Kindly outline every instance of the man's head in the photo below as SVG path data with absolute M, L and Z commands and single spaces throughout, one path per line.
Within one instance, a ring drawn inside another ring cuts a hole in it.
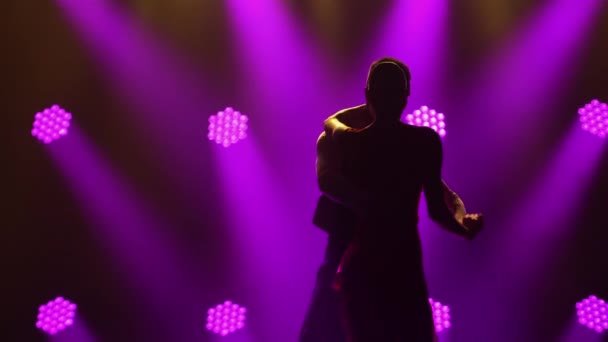
M 374 62 L 370 67 L 365 92 L 367 103 L 373 113 L 376 117 L 376 121 L 391 121 L 399 119 L 407 103 L 410 91 L 410 73 L 408 67 L 400 61 L 392 58 L 383 58 Z

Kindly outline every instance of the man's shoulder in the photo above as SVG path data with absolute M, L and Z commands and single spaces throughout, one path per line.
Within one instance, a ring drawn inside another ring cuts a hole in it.
M 326 150 L 329 149 L 333 149 L 334 144 L 333 144 L 332 140 L 329 135 L 328 135 L 324 132 L 322 132 L 319 136 L 316 143 L 317 147 L 318 148 Z
M 418 126 L 411 125 L 404 123 L 403 122 L 401 126 L 404 131 L 405 131 L 416 136 L 417 138 L 427 140 L 433 140 L 436 138 L 434 137 L 439 137 L 438 133 L 431 128 L 430 127 Z
M 329 118 L 334 117 L 340 116 L 342 118 L 350 118 L 348 117 L 364 114 L 366 113 L 367 109 L 365 104 L 360 105 L 340 110 L 329 117 Z
M 317 140 L 317 144 L 321 142 L 323 142 L 328 138 L 327 134 L 323 131 L 319 136 Z

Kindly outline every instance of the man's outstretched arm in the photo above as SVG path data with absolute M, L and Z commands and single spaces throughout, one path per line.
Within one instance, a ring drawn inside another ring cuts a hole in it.
M 483 228 L 484 224 L 483 215 L 479 213 L 467 213 L 464 203 L 457 193 L 450 189 L 445 182 L 443 182 L 444 188 L 444 200 L 456 220 L 463 225 L 469 230 L 474 232 L 475 235 Z
M 453 215 L 457 221 L 462 222 L 467 214 L 464 202 L 462 200 L 458 194 L 451 189 L 443 179 L 442 183 L 443 187 L 444 201 Z
M 461 211 L 457 210 L 451 211 L 446 202 L 450 193 L 454 194 L 441 179 L 441 173 L 443 154 L 440 138 L 435 132 L 429 129 L 428 132 L 428 151 L 426 151 L 428 160 L 426 170 L 423 186 L 428 208 L 429 216 L 443 228 L 462 237 L 469 238 L 473 238 L 476 232 L 466 227 L 463 223 L 465 215 L 461 213 L 464 209 L 464 204 Z M 462 214 L 461 220 L 456 218 Z

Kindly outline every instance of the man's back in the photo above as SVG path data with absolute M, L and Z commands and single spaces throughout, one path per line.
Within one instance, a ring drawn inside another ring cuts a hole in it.
M 340 273 L 337 279 L 338 287 L 345 295 L 347 321 L 351 324 L 351 333 L 358 337 L 355 341 L 433 341 L 433 324 L 424 276 L 421 245 L 418 233 L 418 204 L 426 176 L 432 166 L 429 162 L 433 155 L 432 138 L 427 129 L 410 126 L 397 122 L 388 126 L 377 126 L 358 133 L 349 140 L 348 154 L 344 171 L 349 179 L 363 192 L 369 195 L 366 205 L 361 206 L 353 241 L 342 260 Z
M 363 239 L 391 238 L 409 231 L 408 235 L 417 234 L 416 226 L 418 219 L 418 206 L 425 178 L 429 172 L 430 164 L 429 160 L 433 159 L 429 129 L 411 126 L 400 123 L 392 127 L 372 129 L 359 135 L 356 140 L 351 141 L 350 152 L 346 159 L 344 166 L 344 171 L 347 177 L 357 186 L 369 195 L 369 206 L 362 215 L 363 219 L 368 221 L 365 226 L 374 225 L 373 229 L 361 227 L 357 235 Z

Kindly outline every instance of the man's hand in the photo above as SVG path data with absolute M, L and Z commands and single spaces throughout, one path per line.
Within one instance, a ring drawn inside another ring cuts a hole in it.
M 462 225 L 466 227 L 469 233 L 467 237 L 469 239 L 473 239 L 483 228 L 483 216 L 480 212 L 475 214 L 465 214 L 462 220 Z
M 334 140 L 340 148 L 345 149 L 349 149 L 356 148 L 356 145 L 361 142 L 361 139 L 365 139 L 371 135 L 375 134 L 373 129 L 369 129 L 372 127 L 372 124 L 361 128 L 356 128 L 344 126 L 345 128 L 334 132 Z
M 353 129 L 340 121 L 336 114 L 330 117 L 324 121 L 324 130 L 327 135 L 333 138 L 336 138 L 345 133 Z
M 337 130 L 335 130 L 333 134 L 334 136 L 334 138 L 339 139 L 346 136 L 349 136 L 360 131 L 359 129 L 354 128 L 346 126 L 344 126 L 344 128 Z

